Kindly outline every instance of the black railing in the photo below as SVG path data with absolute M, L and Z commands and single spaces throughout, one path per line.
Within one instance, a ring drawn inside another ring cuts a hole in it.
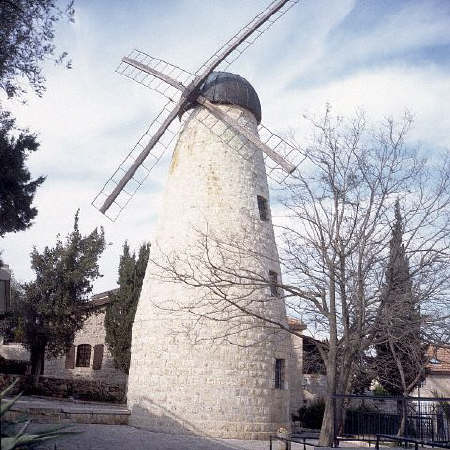
M 450 443 L 439 442 L 430 444 L 429 442 L 422 441 L 418 439 L 386 435 L 377 435 L 376 437 L 375 446 L 376 450 L 380 450 L 380 443 L 383 442 L 390 441 L 398 443 L 401 445 L 403 444 L 406 449 L 412 444 L 416 450 L 418 450 L 419 446 L 430 445 L 434 448 L 450 448 Z
M 285 450 L 291 450 L 291 443 L 303 444 L 303 450 L 307 450 L 307 447 L 312 447 L 313 449 L 322 447 L 329 448 L 329 447 L 320 445 L 316 442 L 308 442 L 308 439 L 312 439 L 306 435 L 304 436 L 294 434 L 289 437 L 284 437 L 272 435 L 270 437 L 269 443 L 270 445 L 268 449 L 273 450 L 273 446 L 274 442 L 278 441 L 285 442 Z
M 340 440 L 354 440 L 375 441 L 377 435 L 391 436 L 395 437 L 399 435 L 404 438 L 431 444 L 443 444 L 446 449 L 450 442 L 450 398 L 400 397 L 383 397 L 352 395 L 335 395 L 334 399 L 336 420 L 334 425 L 335 431 L 335 444 Z M 337 411 L 344 411 L 338 418 Z

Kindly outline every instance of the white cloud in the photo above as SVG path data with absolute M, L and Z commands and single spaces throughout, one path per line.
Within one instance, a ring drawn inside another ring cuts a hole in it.
M 268 119 L 273 127 L 285 130 L 289 127 L 298 129 L 301 114 L 318 114 L 324 111 L 325 104 L 329 101 L 337 114 L 351 115 L 358 106 L 369 112 L 371 120 L 379 120 L 387 116 L 400 117 L 407 108 L 415 117 L 415 126 L 410 135 L 411 141 L 418 141 L 428 146 L 439 148 L 450 147 L 450 139 L 448 132 L 450 125 L 450 118 L 440 106 L 450 103 L 450 86 L 448 73 L 432 66 L 423 68 L 399 66 L 370 71 L 362 71 L 342 79 L 333 80 L 317 87 L 301 89 L 290 89 L 286 91 L 263 91 L 271 107 Z M 297 136 L 301 135 L 301 130 L 297 130 Z
M 28 105 L 9 104 L 20 125 L 39 131 L 41 149 L 31 156 L 29 164 L 34 176 L 45 174 L 48 178 L 35 197 L 39 213 L 34 226 L 27 231 L 7 236 L 0 244 L 5 261 L 10 264 L 20 280 L 32 277 L 29 267 L 29 253 L 33 245 L 40 247 L 54 244 L 56 234 L 70 232 L 75 209 L 81 208 L 80 225 L 83 233 L 104 224 L 108 242 L 114 242 L 106 249 L 101 266 L 105 277 L 95 284 L 96 291 L 114 287 L 122 243 L 127 238 L 135 248 L 142 241 L 151 239 L 167 171 L 168 158 L 153 171 L 149 180 L 116 224 L 110 223 L 89 204 L 95 194 L 141 135 L 164 102 L 157 94 L 114 73 L 120 59 L 135 47 L 194 71 L 205 59 L 268 2 L 261 0 L 247 0 L 242 2 L 186 0 L 179 2 L 138 2 L 132 7 L 119 2 L 103 3 L 82 1 L 77 5 L 77 20 L 74 25 L 60 24 L 57 36 L 59 48 L 68 50 L 73 60 L 73 69 L 69 71 L 47 65 L 47 92 L 42 99 L 29 96 Z M 284 131 L 292 127 L 301 139 L 300 116 L 303 112 L 321 113 L 326 102 L 331 102 L 338 113 L 352 113 L 357 106 L 362 106 L 375 118 L 388 114 L 399 114 L 407 107 L 417 116 L 412 138 L 434 146 L 450 146 L 448 132 L 450 119 L 443 106 L 450 104 L 449 69 L 442 65 L 412 65 L 400 56 L 406 50 L 436 43 L 448 28 L 448 16 L 439 14 L 438 8 L 418 2 L 383 21 L 372 31 L 343 39 L 342 29 L 340 42 L 346 42 L 338 52 L 332 45 L 334 30 L 343 24 L 357 3 L 352 0 L 339 2 L 323 0 L 315 2 L 300 2 L 229 69 L 246 77 L 254 84 L 262 101 L 263 121 L 270 129 Z M 350 61 L 378 56 L 388 49 L 398 55 L 393 66 L 362 66 L 353 70 Z M 313 70 L 321 69 L 332 76 L 314 84 L 304 82 L 303 77 Z M 352 70 L 339 77 L 333 76 L 332 66 L 347 63 Z
M 450 43 L 450 34 L 448 33 L 449 9 L 443 7 L 442 3 L 431 1 L 428 2 L 405 3 L 397 13 L 384 17 L 378 26 L 357 38 L 347 41 L 347 45 L 341 45 L 339 49 L 339 55 L 342 60 L 357 59 L 365 59 L 408 51 L 412 49 L 422 48 L 436 44 L 441 45 Z

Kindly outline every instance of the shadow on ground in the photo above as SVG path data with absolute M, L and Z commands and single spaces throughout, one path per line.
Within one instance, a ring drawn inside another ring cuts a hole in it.
M 203 437 L 205 433 L 192 423 L 188 422 L 162 406 L 156 408 L 150 399 L 146 399 L 147 403 L 159 415 L 152 415 L 144 408 L 137 406 L 134 410 L 133 426 L 123 425 L 75 424 L 69 427 L 70 430 L 79 432 L 79 434 L 63 437 L 36 447 L 41 450 L 129 450 L 214 450 L 267 450 L 269 446 L 269 441 L 257 441 L 230 439 L 223 439 Z M 42 430 L 49 428 L 49 424 L 31 423 L 30 431 Z M 300 449 L 301 447 L 294 444 L 292 450 Z M 148 431 L 152 428 L 159 431 Z
M 35 448 L 41 450 L 132 450 L 237 450 L 266 450 L 270 447 L 268 441 L 254 441 L 226 440 L 200 437 L 192 435 L 178 435 L 162 433 L 158 433 L 123 425 L 94 425 L 82 424 L 71 427 L 71 431 L 79 431 L 79 434 L 51 441 Z M 35 424 L 30 427 L 30 431 L 42 430 L 49 426 L 48 424 Z M 293 446 L 291 450 L 297 450 L 297 446 Z

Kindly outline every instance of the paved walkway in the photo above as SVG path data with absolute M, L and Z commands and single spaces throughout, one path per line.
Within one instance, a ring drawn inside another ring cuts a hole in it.
M 70 426 L 70 430 L 79 432 L 79 434 L 71 436 L 65 436 L 59 439 L 40 445 L 35 449 L 46 450 L 56 450 L 183 450 L 269 450 L 269 441 L 249 441 L 205 438 L 189 435 L 174 435 L 152 432 L 125 425 L 110 425 L 78 423 Z M 25 413 L 49 410 L 69 412 L 74 417 L 87 413 L 96 412 L 103 414 L 123 414 L 129 411 L 125 405 L 118 405 L 109 403 L 91 402 L 67 399 L 58 400 L 44 397 L 24 396 L 16 403 L 15 408 Z M 43 430 L 53 426 L 49 419 L 48 423 L 32 423 L 29 428 L 29 432 Z M 303 446 L 299 444 L 292 444 L 292 450 L 302 450 Z M 64 426 L 71 420 L 65 419 Z
M 194 436 L 174 435 L 152 432 L 125 425 L 102 425 L 78 424 L 69 429 L 80 432 L 80 434 L 51 441 L 35 448 L 41 450 L 55 450 L 55 445 L 57 450 L 144 450 L 263 450 L 269 450 L 269 441 L 249 441 L 203 438 Z M 31 426 L 30 431 L 42 430 L 49 426 L 48 424 L 36 424 Z M 292 444 L 292 450 L 302 450 L 303 446 L 299 444 Z

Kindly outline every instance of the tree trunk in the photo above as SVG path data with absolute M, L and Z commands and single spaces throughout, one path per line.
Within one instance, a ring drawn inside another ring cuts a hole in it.
M 327 394 L 323 419 L 319 439 L 319 445 L 324 446 L 332 446 L 334 438 L 334 405 L 333 396 L 336 392 L 336 378 L 337 366 L 336 362 L 337 354 L 337 343 L 336 298 L 336 286 L 335 273 L 331 270 L 330 276 L 329 293 L 329 314 L 327 315 L 330 332 L 330 336 L 327 356 L 326 361 L 327 387 Z
M 399 429 L 397 433 L 397 436 L 405 436 L 406 427 L 407 413 L 407 406 L 406 397 L 404 393 L 404 398 L 398 402 L 401 404 L 398 404 L 398 411 L 399 409 L 401 419 Z
M 324 446 L 332 446 L 334 437 L 334 413 L 333 400 L 331 396 L 328 396 L 326 400 L 325 406 L 325 410 L 321 429 L 319 439 L 319 445 Z
M 36 389 L 38 385 L 40 377 L 44 370 L 45 351 L 46 347 L 46 342 L 41 338 L 36 338 L 36 341 L 32 345 L 30 351 L 30 364 L 31 366 L 30 373 L 32 380 L 32 388 Z
M 327 396 L 325 402 L 325 409 L 319 439 L 319 445 L 324 446 L 329 446 L 333 445 L 334 437 L 334 430 L 335 416 L 333 395 L 335 394 L 336 390 L 336 349 L 330 345 L 327 369 Z

